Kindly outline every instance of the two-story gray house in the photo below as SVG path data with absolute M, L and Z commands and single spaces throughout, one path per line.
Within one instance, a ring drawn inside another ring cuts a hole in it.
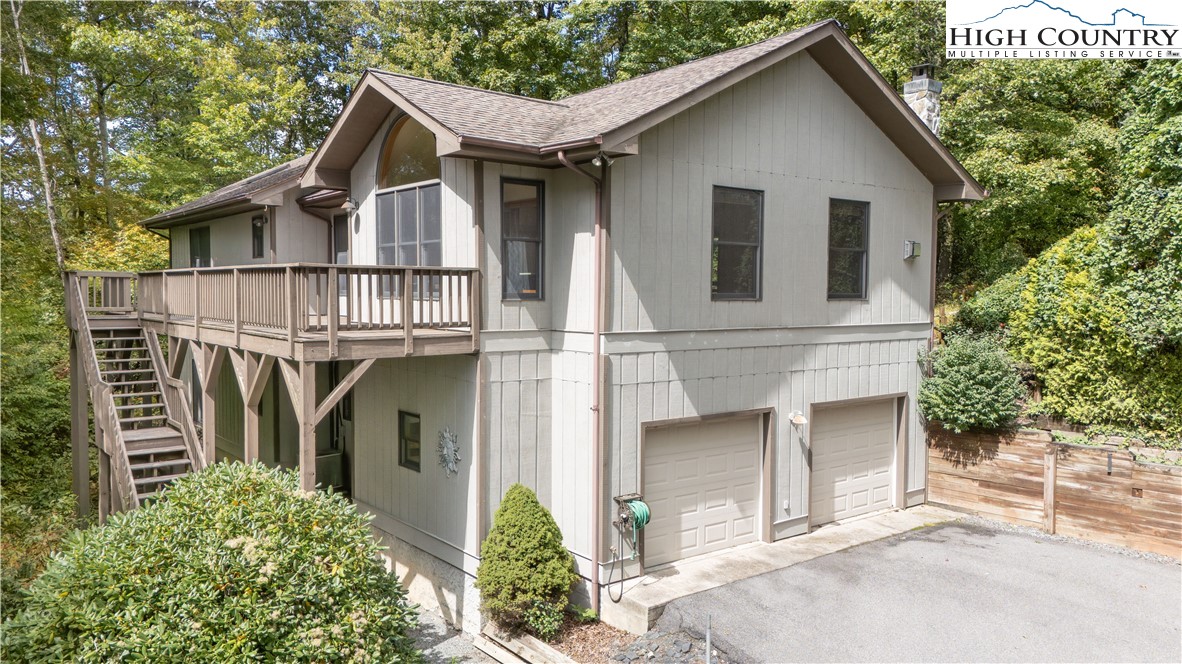
M 925 502 L 924 438 L 916 410 L 917 351 L 928 344 L 932 327 L 935 219 L 939 202 L 981 199 L 983 190 L 832 21 L 561 100 L 544 101 L 377 71 L 366 72 L 322 145 L 314 152 L 144 222 L 170 238 L 172 270 L 137 275 L 78 274 L 70 281 L 78 408 L 89 388 L 96 414 L 102 509 L 129 509 L 193 468 L 222 459 L 256 460 L 300 470 L 306 488 L 334 486 L 367 512 L 416 601 L 440 607 L 454 623 L 478 630 L 478 596 L 472 585 L 482 542 L 503 493 L 515 481 L 531 486 L 554 514 L 584 581 L 577 595 L 598 608 L 610 566 L 617 579 L 730 547 L 794 537 L 824 523 Z M 652 519 L 635 540 L 617 525 L 616 496 L 642 495 Z M 75 443 L 87 445 L 84 419 Z

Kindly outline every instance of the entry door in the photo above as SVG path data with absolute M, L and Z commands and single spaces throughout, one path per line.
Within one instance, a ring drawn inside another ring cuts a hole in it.
M 651 521 L 644 531 L 644 562 L 648 567 L 755 541 L 757 537 L 762 426 L 760 417 L 746 417 L 649 430 L 645 435 L 643 493 L 651 512 Z
M 886 400 L 814 410 L 811 437 L 812 460 L 810 513 L 812 525 L 818 525 L 892 507 L 893 463 L 896 443 L 895 399 Z

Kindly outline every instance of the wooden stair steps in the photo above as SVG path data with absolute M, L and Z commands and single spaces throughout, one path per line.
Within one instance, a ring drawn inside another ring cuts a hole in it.
M 140 409 L 162 408 L 164 404 L 160 402 L 150 402 L 152 403 L 128 404 L 115 406 L 116 410 L 120 411 Z
M 137 487 L 152 484 L 161 484 L 171 482 L 188 474 L 189 473 L 179 473 L 175 474 L 154 476 L 148 476 L 136 478 L 134 481 Z
M 142 385 L 155 384 L 158 382 L 154 380 L 134 380 L 130 381 L 122 381 L 110 383 L 113 387 L 131 385 Z
M 121 423 L 126 423 L 150 421 L 166 421 L 167 417 L 162 414 L 161 415 L 149 416 L 127 417 L 118 418 Z
M 191 465 L 191 461 L 186 457 L 174 459 L 129 464 L 133 472 L 179 466 L 186 466 Z
M 117 399 L 122 398 L 147 397 L 150 396 L 161 396 L 162 393 L 158 391 L 148 391 L 146 392 L 134 392 L 114 394 L 112 396 Z
M 129 457 L 152 456 L 166 454 L 186 453 L 187 449 L 182 440 L 178 439 L 173 442 L 161 442 L 154 445 L 128 449 L 127 453 Z

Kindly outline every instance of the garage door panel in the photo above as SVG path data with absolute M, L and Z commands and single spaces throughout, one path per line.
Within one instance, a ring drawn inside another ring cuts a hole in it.
M 644 532 L 646 564 L 652 566 L 737 545 L 756 539 L 756 519 L 759 491 L 759 427 L 757 418 L 732 420 L 654 430 L 646 435 L 644 454 L 644 493 L 651 508 L 652 520 Z M 662 468 L 675 468 L 671 476 L 660 473 Z M 671 503 L 674 510 L 657 508 Z
M 890 507 L 892 503 L 892 476 L 895 440 L 894 421 L 894 403 L 891 399 L 877 402 L 819 410 L 815 413 L 811 437 L 813 463 L 810 508 L 812 522 L 816 525 Z

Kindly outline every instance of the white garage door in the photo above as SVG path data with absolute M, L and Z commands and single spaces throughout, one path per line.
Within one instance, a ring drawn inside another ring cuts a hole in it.
M 815 410 L 811 433 L 812 462 L 810 507 L 812 525 L 818 525 L 892 507 L 892 470 L 895 447 L 894 399 L 868 403 Z
M 651 510 L 651 521 L 644 531 L 644 559 L 646 566 L 653 566 L 753 541 L 757 538 L 761 424 L 759 417 L 753 417 L 650 430 L 646 433 L 644 447 L 644 497 Z

